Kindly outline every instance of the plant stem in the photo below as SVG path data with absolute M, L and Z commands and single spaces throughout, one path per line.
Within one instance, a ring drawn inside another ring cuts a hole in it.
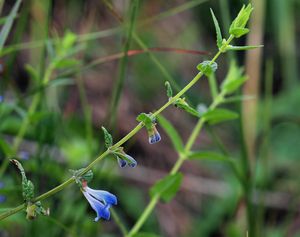
M 154 117 L 158 115 L 170 105 L 174 103 L 177 99 L 193 86 L 201 77 L 204 74 L 200 71 L 187 85 L 166 103 L 153 114 Z M 47 198 L 47 197 L 51 196 L 65 188 L 67 186 L 75 181 L 74 177 L 71 177 L 63 183 L 54 188 L 47 192 L 39 196 L 33 200 L 33 203 L 40 201 Z M 115 149 L 119 147 L 132 137 L 143 127 L 143 123 L 139 123 L 136 127 L 118 142 L 110 148 Z M 205 121 L 201 118 L 197 124 L 187 144 L 187 148 L 191 148 L 192 144 L 197 136 L 196 132 L 200 132 L 201 129 L 204 122 Z M 88 165 L 79 175 L 83 175 L 93 167 L 97 163 L 111 152 L 108 149 Z M 17 207 L 10 210 L 1 214 L 0 215 L 0 221 L 22 210 L 26 207 L 25 204 L 22 204 Z M 181 166 L 185 158 L 180 158 L 175 164 L 174 168 L 172 172 L 176 173 Z M 213 58 L 210 63 L 210 66 L 219 57 L 222 52 L 221 48 Z M 234 37 L 231 35 L 223 46 L 225 47 L 231 42 Z M 147 216 L 151 213 L 151 211 L 155 206 L 159 198 L 154 202 L 153 207 L 149 208 L 150 210 Z M 212 106 L 216 106 L 218 101 L 218 96 L 213 102 Z M 51 74 L 46 72 L 45 75 L 49 75 L 49 79 Z M 140 224 L 142 225 L 146 219 Z M 44 82 L 47 82 L 46 77 Z M 51 69 L 52 67 L 47 68 Z
M 184 152 L 181 156 L 180 154 L 178 159 L 169 173 L 171 175 L 176 174 L 186 159 L 187 159 L 192 147 L 196 140 L 205 122 L 205 120 L 202 116 L 198 121 L 186 144 L 184 150 Z M 144 223 L 152 212 L 158 202 L 160 198 L 161 193 L 159 193 L 154 196 L 151 199 L 147 206 L 144 210 L 142 214 L 137 221 L 130 231 L 126 236 L 127 237 L 131 237 L 138 232 Z M 214 99 L 209 109 L 213 109 L 221 103 L 222 101 L 223 96 L 224 96 L 222 92 L 219 93 Z M 224 46 L 224 48 L 232 41 L 233 37 L 232 35 L 231 35 L 226 42 L 226 44 L 220 49 L 219 50 L 212 60 L 211 60 L 209 65 L 212 65 L 220 55 L 222 52 Z M 197 75 L 186 87 L 179 92 L 176 96 L 179 94 L 183 94 L 185 92 L 181 92 L 185 89 L 187 90 L 191 87 L 188 87 L 190 83 L 194 81 L 196 78 L 200 78 L 203 74 L 201 72 L 197 74 Z M 159 113 L 159 110 L 153 114 Z M 172 99 L 168 102 L 173 101 Z
M 116 225 L 117 224 L 121 231 L 123 235 L 126 235 L 128 232 L 126 228 L 122 222 L 118 215 L 115 211 L 114 209 L 111 209 L 112 216 L 115 221 Z

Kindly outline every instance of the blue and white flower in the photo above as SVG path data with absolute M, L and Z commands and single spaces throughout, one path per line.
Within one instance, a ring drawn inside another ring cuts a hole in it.
M 154 124 L 152 125 L 154 126 L 150 127 L 152 128 L 147 130 L 148 134 L 149 140 L 148 140 L 150 144 L 153 144 L 159 142 L 161 139 L 161 137 Z
M 95 222 L 102 218 L 106 220 L 110 220 L 110 213 L 109 208 L 113 205 L 117 205 L 117 197 L 114 195 L 106 191 L 102 190 L 95 190 L 88 187 L 86 182 L 82 182 L 82 192 L 85 197 L 86 198 L 93 209 L 97 214 L 97 217 L 95 218 Z
M 136 160 L 134 158 L 127 154 L 124 154 L 124 157 L 123 155 L 121 159 L 120 156 L 117 155 L 117 159 L 118 163 L 121 168 L 125 167 L 127 165 L 132 168 L 135 168 L 137 164 Z

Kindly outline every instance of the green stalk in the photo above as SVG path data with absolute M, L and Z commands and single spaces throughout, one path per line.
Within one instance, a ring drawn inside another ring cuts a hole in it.
M 212 99 L 215 99 L 218 94 L 218 90 L 216 78 L 214 73 L 208 77 L 210 91 L 211 93 Z
M 171 175 L 176 174 L 184 162 L 188 157 L 188 155 L 190 152 L 205 122 L 205 120 L 202 116 L 198 121 L 185 146 L 184 151 L 179 157 L 178 159 L 171 170 L 169 174 Z M 153 196 L 134 226 L 132 228 L 128 234 L 127 233 L 126 237 L 131 237 L 137 233 L 148 218 L 152 212 L 158 202 L 160 198 L 160 194 L 159 193 L 154 196 Z M 211 60 L 209 65 L 212 65 L 221 54 L 224 48 L 232 41 L 234 37 L 233 38 L 232 34 L 223 46 L 217 53 L 212 60 Z M 209 109 L 213 109 L 221 103 L 222 101 L 223 96 L 224 96 L 222 92 L 220 94 L 216 96 L 213 102 L 209 108 Z M 203 74 L 200 72 L 198 75 L 200 78 Z M 182 92 L 181 90 L 176 96 Z M 196 77 L 194 79 L 198 77 L 196 75 Z
M 128 232 L 125 226 L 119 217 L 119 216 L 115 211 L 114 209 L 111 209 L 112 216 L 115 221 L 115 222 L 118 226 L 120 229 L 122 234 L 125 236 Z
M 200 72 L 179 92 L 153 114 L 153 116 L 156 116 L 166 109 L 169 105 L 173 104 L 176 100 L 188 90 L 204 75 Z M 75 181 L 74 177 L 72 177 L 67 180 L 61 184 L 45 193 L 39 196 L 33 200 L 33 203 L 43 200 L 50 196 L 51 196 L 65 188 L 67 186 Z M 139 123 L 136 127 L 118 142 L 109 149 L 116 149 L 122 145 L 132 137 L 143 127 L 143 123 Z M 103 153 L 86 167 L 79 175 L 83 175 L 111 152 L 107 150 Z M 22 204 L 4 213 L 0 214 L 0 221 L 16 213 L 21 211 L 25 208 L 25 204 Z M 220 55 L 222 50 L 235 38 L 231 35 L 222 48 L 218 52 L 211 61 L 210 64 L 216 61 L 216 60 Z M 198 125 L 198 131 L 196 129 L 193 131 L 191 141 L 187 143 L 192 143 L 196 137 L 194 133 L 199 132 L 202 126 Z M 180 164 L 174 165 L 179 166 L 172 172 L 177 172 L 181 165 L 184 160 L 179 159 L 176 163 L 178 162 Z M 212 106 L 216 106 L 218 96 L 212 105 Z M 157 201 L 156 201 L 152 209 L 150 207 L 150 214 L 155 205 Z M 146 220 L 145 218 L 141 224 Z M 205 121 L 201 122 L 202 123 Z

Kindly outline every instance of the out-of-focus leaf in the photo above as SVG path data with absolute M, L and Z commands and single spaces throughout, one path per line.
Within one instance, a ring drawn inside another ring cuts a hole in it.
M 168 202 L 175 196 L 178 191 L 180 187 L 181 182 L 183 177 L 181 173 L 177 173 L 173 175 L 169 175 L 158 181 L 150 190 L 150 194 L 152 197 L 156 195 L 160 195 L 160 197 L 163 201 Z
M 159 115 L 158 118 L 159 123 L 165 131 L 166 132 L 168 136 L 171 140 L 176 151 L 181 152 L 184 150 L 183 143 L 181 138 L 174 126 L 165 118 L 161 115 Z
M 256 98 L 256 96 L 249 96 L 246 95 L 242 96 L 236 96 L 228 97 L 223 100 L 223 103 L 232 103 L 242 101 L 248 100 L 252 100 Z
M 3 151 L 6 156 L 8 156 L 12 154 L 13 154 L 11 147 L 4 139 L 0 138 L 0 147 L 2 151 Z
M 232 62 L 230 65 L 229 71 L 221 85 L 221 87 L 222 91 L 226 94 L 230 94 L 236 91 L 236 90 L 249 78 L 244 75 L 243 74 L 243 69 L 238 67 L 235 62 Z
M 158 235 L 151 233 L 142 232 L 138 233 L 132 236 L 135 237 L 160 237 Z
M 59 79 L 51 80 L 49 83 L 49 87 L 53 87 L 62 86 L 72 85 L 74 84 L 74 80 L 70 78 L 57 78 Z
M 229 158 L 228 157 L 216 152 L 210 151 L 200 151 L 196 152 L 191 152 L 188 156 L 189 159 L 196 160 L 201 160 L 205 159 L 208 160 L 221 161 L 230 162 Z
M 227 109 L 213 109 L 215 110 L 210 110 L 205 113 L 202 117 L 210 124 L 216 124 L 224 121 L 237 119 L 239 116 L 238 114 L 234 112 Z
M 32 79 L 36 82 L 34 83 L 38 83 L 39 79 L 39 76 L 37 70 L 32 66 L 28 64 L 25 66 L 26 71 L 28 72 L 31 77 L 31 79 Z
M 6 40 L 10 31 L 14 20 L 17 14 L 19 8 L 22 1 L 23 0 L 18 0 L 14 5 L 8 17 L 7 18 L 3 27 L 1 30 L 0 35 L 0 52 L 2 52 L 3 47 Z

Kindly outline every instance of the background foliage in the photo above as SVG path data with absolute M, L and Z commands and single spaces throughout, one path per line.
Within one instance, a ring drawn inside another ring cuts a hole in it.
M 215 31 L 209 8 L 213 9 L 224 35 L 228 31 L 230 23 L 245 1 L 239 0 L 141 1 L 134 7 L 135 1 L 119 1 L 69 0 L 61 1 L 31 0 L 22 2 L 17 14 L 13 11 L 16 1 L 0 1 L 2 12 L 1 25 L 7 27 L 8 39 L 3 43 L 4 35 L 0 35 L 1 57 L 0 93 L 1 97 L 0 114 L 1 199 L 0 208 L 4 211 L 23 202 L 20 176 L 14 166 L 6 164 L 6 155 L 10 152 L 20 159 L 38 194 L 42 194 L 70 177 L 69 169 L 78 169 L 88 164 L 105 149 L 101 126 L 105 126 L 113 133 L 115 142 L 128 133 L 136 124 L 136 116 L 140 113 L 153 111 L 166 101 L 165 80 L 170 81 L 175 92 L 189 82 L 197 72 L 196 65 L 216 52 Z M 300 236 L 299 213 L 299 171 L 300 135 L 298 103 L 300 99 L 298 75 L 299 56 L 296 45 L 299 38 L 299 0 L 253 0 L 254 14 L 249 26 L 251 34 L 236 41 L 236 45 L 253 44 L 265 44 L 263 49 L 223 55 L 218 62 L 218 69 L 215 75 L 220 86 L 233 60 L 244 69 L 249 78 L 244 88 L 237 94 L 249 99 L 228 104 L 224 107 L 243 113 L 241 119 L 214 126 L 207 125 L 195 144 L 196 150 L 208 152 L 209 160 L 201 158 L 186 162 L 181 169 L 184 176 L 181 188 L 176 197 L 168 205 L 161 202 L 143 227 L 143 231 L 155 233 L 159 236 L 246 236 L 247 228 L 245 199 L 242 188 L 230 167 L 220 160 L 225 153 L 242 167 L 242 158 L 246 148 L 251 166 L 249 175 L 253 180 L 254 191 L 249 198 L 255 209 L 255 228 L 258 236 Z M 173 141 L 168 130 L 168 121 L 172 123 L 180 137 L 185 142 L 196 123 L 196 118 L 175 108 L 168 108 L 159 119 L 158 127 L 163 140 L 155 146 L 148 144 L 146 131 L 142 130 L 126 144 L 125 150 L 138 161 L 137 169 L 119 168 L 111 156 L 96 166 L 91 187 L 108 190 L 118 196 L 119 203 L 114 209 L 126 227 L 132 227 L 149 200 L 149 188 L 168 172 L 177 159 L 176 149 L 181 145 Z M 94 214 L 77 187 L 73 185 L 43 202 L 43 206 L 51 208 L 51 215 L 31 221 L 25 220 L 26 212 L 21 212 L 0 222 L 0 236 L 122 236 L 114 220 L 93 222 Z M 187 101 L 194 106 L 211 103 L 209 80 L 203 79 L 185 95 Z M 203 51 L 211 55 L 196 54 L 186 50 Z M 146 50 L 153 49 L 149 52 L 137 52 L 132 50 Z M 14 24 L 9 31 L 9 21 Z M 179 49 L 165 50 L 166 47 Z M 22 127 L 25 122 L 26 132 Z

